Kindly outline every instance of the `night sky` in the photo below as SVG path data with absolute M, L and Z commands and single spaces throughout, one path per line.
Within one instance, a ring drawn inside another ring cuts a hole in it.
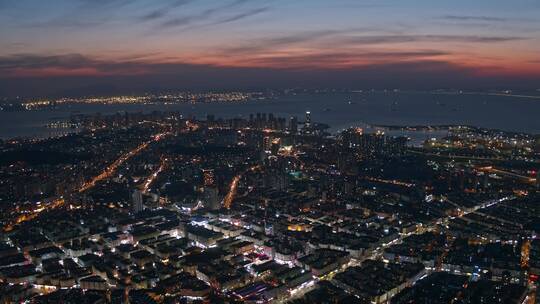
M 540 0 L 459 0 L 445 1 L 423 0 L 368 1 L 360 0 L 276 0 L 272 1 L 244 0 L 222 0 L 216 1 L 194 0 L 0 0 L 0 95 L 81 94 L 115 91 L 142 91 L 148 89 L 209 89 L 302 87 L 403 88 L 540 88 Z

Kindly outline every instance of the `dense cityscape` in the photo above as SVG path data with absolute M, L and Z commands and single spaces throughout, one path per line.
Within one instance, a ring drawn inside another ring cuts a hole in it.
M 331 88 L 289 88 L 285 89 L 268 89 L 260 91 L 183 91 L 173 90 L 156 93 L 147 92 L 141 94 L 121 95 L 115 94 L 92 96 L 66 97 L 26 97 L 20 96 L 7 98 L 0 96 L 0 111 L 8 112 L 21 111 L 32 111 L 55 110 L 66 106 L 79 105 L 170 105 L 205 103 L 219 103 L 224 104 L 253 102 L 274 100 L 284 96 L 295 96 L 304 94 L 321 95 L 326 95 L 334 93 L 345 93 L 361 95 L 377 92 L 382 93 L 399 93 L 403 91 L 398 89 L 359 89 L 343 88 L 339 89 Z M 540 89 L 515 91 L 509 90 L 484 90 L 478 91 L 455 89 L 438 89 L 434 90 L 418 91 L 423 93 L 435 95 L 466 96 L 485 96 L 518 97 L 536 100 L 540 98 Z
M 211 114 L 204 118 L 183 117 L 181 113 L 154 112 L 80 116 L 77 122 L 82 128 L 78 133 L 47 139 L 13 139 L 0 142 L 1 239 L 0 248 L 0 291 L 2 303 L 466 303 L 535 303 L 540 269 L 540 240 L 536 239 L 540 226 L 539 189 L 540 140 L 538 136 L 463 126 L 440 126 L 449 130 L 449 136 L 426 140 L 421 147 L 410 146 L 406 137 L 387 136 L 383 131 L 369 133 L 355 127 L 334 135 L 327 132 L 328 126 L 313 121 L 309 111 L 302 117 L 279 117 L 271 113 L 255 113 L 246 118 L 223 119 Z
M 437 0 L 156 0 L 0 0 L 0 304 L 540 304 L 540 0 Z
M 236 103 L 257 100 L 264 100 L 272 95 L 259 92 L 169 92 L 167 93 L 153 94 L 149 93 L 138 95 L 119 95 L 88 97 L 37 98 L 9 98 L 0 99 L 0 111 L 24 111 L 53 109 L 65 105 L 81 104 L 86 105 L 98 104 L 103 105 L 114 105 L 137 104 L 141 105 L 158 104 L 198 103 L 207 102 Z

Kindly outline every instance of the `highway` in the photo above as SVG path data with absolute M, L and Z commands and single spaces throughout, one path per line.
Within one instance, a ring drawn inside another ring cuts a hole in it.
M 106 168 L 101 173 L 85 183 L 78 189 L 79 193 L 86 191 L 92 188 L 99 182 L 106 179 L 110 178 L 123 163 L 147 148 L 150 143 L 161 140 L 167 133 L 161 133 L 152 137 L 152 139 L 148 141 L 144 142 L 132 150 L 127 152 L 121 156 L 110 165 Z
M 169 133 L 165 132 L 152 136 L 152 139 L 141 144 L 135 148 L 127 152 L 114 161 L 111 165 L 107 166 L 101 173 L 83 184 L 76 192 L 81 193 L 94 187 L 98 182 L 111 177 L 122 164 L 148 147 L 149 144 L 160 140 Z M 14 229 L 15 225 L 34 219 L 41 213 L 46 210 L 51 210 L 59 208 L 65 205 L 66 202 L 63 196 L 52 201 L 48 204 L 37 208 L 28 213 L 18 215 L 11 223 L 4 226 L 4 231 L 8 232 Z
M 228 192 L 223 201 L 223 207 L 227 209 L 231 207 L 237 192 L 237 189 L 239 181 L 240 181 L 244 174 L 254 171 L 260 168 L 261 167 L 260 165 L 256 165 L 251 167 L 244 171 L 236 175 L 232 180 L 229 191 Z
M 145 182 L 142 188 L 143 193 L 147 193 L 151 185 L 155 179 L 156 179 L 160 172 L 161 172 L 166 169 L 168 159 L 162 157 L 160 162 L 160 166 L 158 167 L 156 171 L 155 171 L 151 174 L 150 175 Z
M 534 184 L 536 183 L 536 178 L 534 178 L 527 176 L 522 175 L 512 172 L 499 169 L 497 169 L 491 166 L 486 166 L 488 167 L 484 167 L 476 168 L 480 171 L 502 175 L 521 180 L 527 183 Z
M 40 206 L 39 208 L 35 209 L 29 213 L 19 215 L 16 219 L 4 226 L 4 231 L 7 232 L 13 230 L 14 226 L 21 223 L 28 221 L 29 221 L 35 218 L 41 213 L 46 210 L 50 210 L 58 208 L 64 205 L 65 204 L 65 200 L 63 198 L 59 198 L 52 201 L 46 206 Z

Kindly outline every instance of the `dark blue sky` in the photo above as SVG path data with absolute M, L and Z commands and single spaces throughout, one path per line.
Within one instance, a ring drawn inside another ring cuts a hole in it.
M 149 88 L 223 88 L 300 86 L 355 87 L 405 87 L 418 88 L 463 86 L 486 87 L 540 86 L 540 1 L 534 0 L 456 0 L 452 1 L 404 0 L 318 0 L 294 1 L 222 0 L 216 1 L 194 0 L 34 0 L 0 0 L 0 94 L 48 94 L 83 88 L 95 90 L 114 87 L 121 90 L 143 90 Z

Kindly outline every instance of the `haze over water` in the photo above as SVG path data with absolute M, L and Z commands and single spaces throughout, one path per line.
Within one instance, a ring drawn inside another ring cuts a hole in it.
M 273 113 L 277 116 L 285 117 L 296 116 L 302 121 L 306 110 L 311 112 L 314 121 L 329 124 L 333 133 L 350 126 L 383 125 L 431 125 L 460 124 L 511 131 L 517 131 L 537 134 L 540 133 L 540 99 L 524 98 L 508 96 L 473 95 L 450 95 L 420 92 L 390 92 L 383 92 L 302 94 L 282 96 L 272 100 L 246 102 L 242 103 L 207 103 L 166 105 L 162 104 L 140 104 L 92 105 L 84 104 L 61 106 L 56 110 L 29 111 L 23 112 L 0 112 L 0 137 L 5 139 L 15 137 L 44 137 L 54 134 L 51 129 L 46 129 L 45 124 L 53 121 L 69 119 L 71 114 L 92 114 L 96 113 L 109 114 L 121 111 L 136 112 L 167 111 L 179 111 L 187 117 L 191 115 L 203 120 L 208 113 L 222 118 L 239 117 L 247 117 L 253 113 Z M 419 134 L 419 140 L 428 138 L 432 134 Z

